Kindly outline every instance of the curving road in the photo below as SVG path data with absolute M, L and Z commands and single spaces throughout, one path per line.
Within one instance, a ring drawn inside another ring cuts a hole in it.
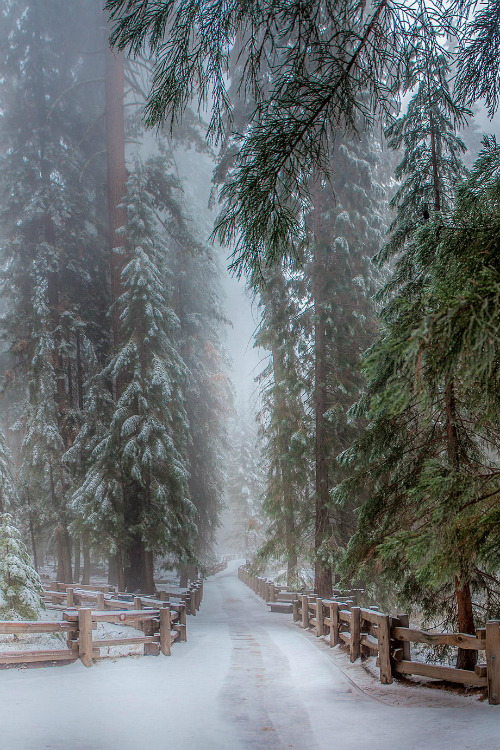
M 500 747 L 500 707 L 491 707 L 466 698 L 429 690 L 376 685 L 357 667 L 347 667 L 346 658 L 291 623 L 291 616 L 270 614 L 264 604 L 237 579 L 235 566 L 206 581 L 203 605 L 196 618 L 188 617 L 188 643 L 174 646 L 172 656 L 104 660 L 87 670 L 79 662 L 64 667 L 0 671 L 0 750 L 146 750 L 264 750 L 458 750 Z M 344 672 L 344 666 L 367 688 L 362 691 Z

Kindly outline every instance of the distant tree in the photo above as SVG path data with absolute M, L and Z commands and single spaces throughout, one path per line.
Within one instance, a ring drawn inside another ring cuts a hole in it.
M 237 550 L 249 558 L 254 556 L 263 538 L 263 527 L 262 498 L 264 487 L 264 475 L 261 455 L 258 442 L 257 426 L 253 422 L 253 415 L 247 410 L 242 408 L 237 410 L 233 419 L 230 434 L 230 449 L 227 454 L 226 485 L 226 495 L 228 507 L 234 520 Z
M 266 469 L 266 480 L 262 506 L 269 519 L 266 538 L 259 551 L 260 559 L 285 559 L 287 567 L 287 585 L 293 586 L 297 581 L 299 557 L 309 557 L 311 545 L 311 525 L 313 512 L 311 506 L 312 460 L 311 456 L 312 424 L 305 402 L 307 394 L 304 368 L 300 358 L 301 334 L 300 318 L 302 277 L 300 273 L 288 273 L 277 267 L 264 276 L 256 274 L 253 278 L 253 289 L 259 300 L 260 322 L 255 341 L 255 345 L 267 351 L 270 359 L 258 378 L 262 403 L 259 418 Z
M 207 151 L 197 123 L 186 120 L 183 128 L 178 130 L 169 138 L 163 137 L 160 144 L 160 158 L 149 162 L 150 174 L 149 184 L 154 193 L 164 230 L 169 238 L 166 262 L 171 278 L 170 301 L 179 321 L 177 341 L 180 355 L 185 365 L 185 378 L 183 382 L 183 396 L 189 428 L 186 452 L 189 469 L 189 494 L 196 507 L 197 535 L 194 543 L 197 555 L 203 560 L 212 553 L 224 491 L 224 468 L 227 445 L 227 422 L 231 407 L 232 393 L 228 375 L 228 363 L 224 345 L 224 330 L 228 322 L 223 311 L 219 269 L 213 249 L 203 243 L 202 222 L 191 201 L 187 202 L 177 163 L 182 157 L 183 149 L 193 149 L 199 152 Z
M 121 273 L 122 293 L 117 301 L 120 314 L 119 345 L 102 375 L 122 385 L 112 411 L 110 423 L 91 453 L 92 465 L 78 494 L 92 504 L 95 492 L 103 501 L 102 508 L 106 516 L 112 508 L 114 529 L 112 533 L 118 547 L 124 550 L 125 585 L 127 590 L 151 591 L 154 587 L 151 559 L 154 552 L 168 551 L 183 560 L 193 556 L 194 511 L 188 492 L 188 470 L 186 448 L 189 433 L 183 397 L 184 366 L 176 344 L 179 322 L 169 303 L 168 272 L 164 262 L 166 249 L 155 218 L 153 197 L 147 189 L 147 171 L 138 164 L 129 179 L 127 202 L 128 219 L 125 231 L 127 240 L 127 261 Z M 97 533 L 106 520 L 96 517 Z
M 17 495 L 15 484 L 11 471 L 12 461 L 12 457 L 7 447 L 4 434 L 0 430 L 0 513 L 3 514 L 13 510 Z

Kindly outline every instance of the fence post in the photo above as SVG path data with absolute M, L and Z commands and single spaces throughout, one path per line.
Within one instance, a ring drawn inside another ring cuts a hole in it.
M 316 599 L 316 636 L 318 637 L 322 636 L 324 631 L 323 612 L 323 602 L 322 598 L 318 597 Z
M 89 608 L 79 608 L 78 613 L 79 641 L 79 658 L 86 667 L 92 666 L 92 610 Z
M 76 640 L 78 646 L 78 624 L 74 622 L 74 627 L 66 633 L 67 640 L 67 644 L 68 648 L 73 648 L 74 642 Z M 62 621 L 67 621 L 66 613 L 63 612 L 62 617 Z
M 360 615 L 360 607 L 352 606 L 350 610 L 350 661 L 353 662 L 360 656 L 360 626 L 361 622 Z
M 186 609 L 185 605 L 180 605 L 179 612 L 178 623 L 185 626 L 181 631 L 180 640 L 186 642 L 187 640 L 187 626 L 186 613 Z
M 305 630 L 309 628 L 309 604 L 307 595 L 301 595 L 302 609 L 302 626 Z
M 488 702 L 492 705 L 500 705 L 500 620 L 491 620 L 486 622 L 486 650 L 487 672 L 488 694 Z
M 97 601 L 96 606 L 98 610 L 103 611 L 105 610 L 105 596 L 103 592 L 99 592 L 98 594 L 97 592 Z
M 73 608 L 74 606 L 74 590 L 72 587 L 68 587 L 66 591 L 67 597 L 67 606 Z
M 333 647 L 337 645 L 339 641 L 339 620 L 338 616 L 339 604 L 334 601 L 329 603 L 330 613 L 330 647 Z
M 163 607 L 159 610 L 160 614 L 160 648 L 163 655 L 168 656 L 171 654 L 171 616 L 169 607 Z
M 194 593 L 192 589 L 188 592 L 187 598 L 187 602 L 186 602 L 189 609 L 187 610 L 187 614 L 189 614 L 193 616 L 196 616 L 196 610 Z
M 411 661 L 411 645 L 409 641 L 395 640 L 394 643 L 396 649 L 400 650 L 401 655 L 400 658 L 397 654 L 393 657 L 397 660 L 401 658 L 406 661 Z M 409 628 L 409 614 L 397 614 L 397 616 L 392 618 L 392 627 L 396 627 Z
M 377 635 L 378 637 L 380 674 L 380 680 L 382 684 L 390 684 L 393 682 L 390 652 L 390 620 L 389 615 L 380 615 L 377 623 L 378 631 Z
M 299 607 L 299 600 L 295 598 L 292 602 L 293 621 L 296 622 L 300 620 Z
M 276 596 L 275 587 L 274 583 L 269 583 L 268 588 L 268 601 L 272 603 L 276 601 Z

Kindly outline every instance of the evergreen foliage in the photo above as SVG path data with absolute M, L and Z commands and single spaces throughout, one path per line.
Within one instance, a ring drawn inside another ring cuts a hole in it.
M 1 21 L 5 41 L 0 54 L 2 80 L 0 136 L 2 144 L 0 166 L 2 188 L 0 218 L 2 226 L 1 281 L 6 307 L 2 320 L 2 333 L 11 353 L 14 366 L 8 382 L 28 389 L 27 406 L 17 423 L 22 430 L 23 485 L 36 487 L 50 533 L 55 531 L 59 550 L 59 577 L 71 581 L 69 533 L 70 510 L 67 505 L 67 479 L 61 458 L 78 429 L 84 368 L 80 348 L 81 333 L 87 329 L 102 346 L 105 323 L 106 290 L 98 226 L 95 173 L 87 168 L 90 148 L 87 137 L 95 110 L 84 106 L 82 59 L 71 40 L 73 23 L 91 24 L 94 9 L 70 7 L 70 3 L 53 0 L 48 4 L 33 0 L 27 3 L 14 0 L 8 3 Z
M 262 498 L 264 487 L 264 474 L 256 424 L 251 423 L 253 415 L 243 408 L 238 408 L 235 414 L 230 435 L 230 449 L 227 456 L 226 502 L 234 520 L 235 532 L 232 541 L 239 552 L 249 558 L 254 556 L 263 539 L 263 527 Z
M 0 513 L 7 513 L 12 510 L 17 498 L 17 493 L 14 480 L 11 471 L 12 457 L 6 443 L 4 434 L 0 430 Z
M 360 395 L 363 385 L 359 370 L 360 355 L 372 340 L 375 333 L 374 309 L 370 298 L 375 288 L 377 274 L 369 259 L 378 249 L 383 230 L 383 220 L 378 207 L 385 192 L 376 180 L 378 146 L 374 138 L 367 136 L 360 139 L 346 139 L 338 146 L 330 183 L 315 185 L 307 215 L 309 243 L 303 250 L 302 263 L 293 269 L 277 269 L 252 275 L 254 286 L 258 294 L 263 317 L 256 342 L 270 352 L 270 362 L 263 374 L 263 431 L 268 462 L 268 471 L 264 507 L 271 517 L 268 540 L 261 550 L 262 557 L 282 555 L 288 560 L 290 581 L 296 576 L 297 555 L 313 557 L 316 568 L 316 587 L 323 586 L 325 597 L 331 588 L 331 574 L 338 561 L 340 551 L 347 542 L 353 527 L 352 508 L 342 510 L 332 507 L 328 491 L 341 479 L 343 469 L 335 458 L 353 438 L 357 430 L 347 417 L 347 411 Z
M 284 559 L 287 564 L 287 584 L 292 586 L 297 580 L 297 569 L 299 558 L 309 556 L 311 545 L 311 484 L 312 476 L 311 453 L 311 418 L 305 403 L 307 393 L 304 368 L 300 356 L 300 347 L 303 340 L 299 319 L 301 301 L 300 290 L 303 284 L 300 274 L 287 274 L 280 268 L 276 268 L 263 279 L 256 276 L 253 289 L 258 293 L 261 320 L 254 344 L 269 352 L 269 362 L 259 376 L 261 391 L 262 407 L 259 415 L 267 473 L 262 507 L 270 520 L 265 541 L 258 552 L 261 559 Z
M 120 312 L 120 344 L 102 375 L 117 384 L 119 391 L 109 425 L 91 455 L 93 462 L 77 497 L 93 499 L 95 495 L 104 511 L 112 507 L 114 515 L 113 537 L 127 549 L 135 538 L 140 538 L 148 550 L 158 552 L 168 551 L 180 558 L 189 558 L 192 553 L 190 538 L 194 531 L 194 510 L 188 496 L 188 467 L 186 461 L 188 427 L 182 392 L 185 369 L 176 345 L 179 322 L 168 301 L 168 276 L 164 261 L 166 250 L 155 219 L 153 197 L 146 189 L 146 171 L 137 165 L 129 180 L 128 188 L 127 261 L 122 272 L 123 293 L 118 301 Z M 124 486 L 133 489 L 134 507 L 128 507 L 121 495 Z
M 393 104 L 395 93 L 405 76 L 405 70 L 426 30 L 420 18 L 431 16 L 445 34 L 450 31 L 450 19 L 438 4 L 388 2 L 384 0 L 368 5 L 348 0 L 326 0 L 312 4 L 262 1 L 242 5 L 220 3 L 214 6 L 198 0 L 188 3 L 152 3 L 148 0 L 108 0 L 106 6 L 115 25 L 111 42 L 135 55 L 145 50 L 153 56 L 154 74 L 147 110 L 147 123 L 176 122 L 194 97 L 202 104 L 211 98 L 213 115 L 207 132 L 216 139 L 231 127 L 232 101 L 227 82 L 233 73 L 232 89 L 255 101 L 249 125 L 244 132 L 232 131 L 239 147 L 235 167 L 221 192 L 224 205 L 216 230 L 223 241 L 236 240 L 234 267 L 242 272 L 297 253 L 297 246 L 305 237 L 302 216 L 312 177 L 320 179 L 330 174 L 337 136 L 356 132 L 362 119 L 371 120 L 375 112 L 387 114 Z M 238 65 L 231 69 L 235 46 L 238 56 Z
M 3 295 L 2 334 L 9 352 L 4 384 L 14 402 L 10 410 L 20 436 L 16 452 L 21 465 L 19 478 L 23 502 L 28 503 L 34 553 L 37 532 L 42 548 L 57 549 L 59 579 L 71 581 L 72 538 L 80 545 L 80 534 L 92 547 L 102 555 L 122 555 L 130 539 L 143 535 L 148 549 L 190 557 L 213 542 L 222 492 L 223 415 L 228 391 L 220 332 L 223 323 L 216 279 L 218 271 L 211 251 L 202 245 L 184 214 L 182 188 L 175 162 L 175 150 L 194 144 L 198 150 L 208 150 L 193 116 L 174 139 L 161 139 L 159 156 L 131 173 L 130 221 L 123 234 L 124 294 L 114 307 L 120 309 L 123 340 L 111 356 L 110 261 L 106 191 L 105 103 L 106 42 L 99 2 L 78 3 L 73 0 L 13 0 L 7 3 L 1 22 L 4 43 L 0 52 L 2 82 L 0 124 L 2 189 L 0 211 L 2 234 L 0 277 Z M 129 66 L 126 77 L 138 104 L 143 86 L 141 65 Z M 129 136 L 144 141 L 137 116 L 128 119 Z M 182 265 L 186 278 L 182 288 L 176 287 Z M 79 44 L 75 46 L 74 27 L 80 28 Z M 187 310 L 181 322 L 178 305 Z M 115 447 L 120 460 L 111 459 Z
M 493 116 L 498 106 L 500 87 L 500 68 L 499 64 L 500 46 L 500 13 L 498 5 L 494 0 L 487 0 L 481 4 L 480 8 L 476 9 L 473 0 L 461 0 L 458 4 L 459 18 L 463 18 L 461 40 L 457 63 L 458 72 L 455 85 L 458 98 L 467 104 L 471 105 L 480 99 L 484 99 L 489 115 Z
M 347 576 L 369 580 L 388 580 L 403 600 L 423 607 L 428 616 L 437 617 L 444 612 L 450 624 L 465 632 L 474 632 L 471 588 L 477 585 L 480 556 L 469 538 L 473 500 L 489 473 L 497 450 L 494 425 L 478 415 L 470 387 L 461 375 L 460 368 L 442 358 L 440 345 L 424 333 L 428 322 L 457 289 L 457 256 L 444 250 L 447 238 L 454 235 L 453 223 L 449 230 L 441 224 L 447 212 L 447 221 L 454 221 L 451 192 L 463 171 L 456 154 L 462 148 L 453 131 L 465 113 L 450 102 L 444 76 L 423 75 L 423 84 L 429 89 L 422 96 L 422 84 L 417 90 L 405 116 L 390 130 L 395 145 L 400 145 L 405 128 L 411 133 L 398 171 L 405 180 L 394 201 L 399 208 L 388 247 L 380 256 L 385 259 L 398 252 L 394 274 L 386 288 L 380 335 L 365 357 L 368 390 L 352 413 L 368 420 L 368 426 L 341 458 L 352 474 L 334 490 L 334 497 L 341 503 L 356 497 L 362 502 L 357 529 L 349 544 L 343 570 Z M 437 102 L 448 102 L 449 118 L 442 118 L 443 128 L 437 136 L 425 126 L 431 121 L 427 106 L 435 118 Z M 435 204 L 420 226 L 408 224 L 408 215 L 416 217 L 421 210 L 425 189 Z M 472 668 L 475 655 L 459 650 L 458 666 Z M 430 149 L 430 158 L 420 159 Z M 426 62 L 432 70 L 432 58 Z
M 42 600 L 43 591 L 40 579 L 33 567 L 27 551 L 19 532 L 13 525 L 12 516 L 8 513 L 2 513 L 0 517 L 0 618 L 8 620 L 17 619 L 37 619 L 40 612 L 44 607 Z

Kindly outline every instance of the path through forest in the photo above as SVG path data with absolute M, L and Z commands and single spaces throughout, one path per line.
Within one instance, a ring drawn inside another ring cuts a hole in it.
M 291 623 L 291 616 L 270 614 L 266 606 L 236 577 L 236 565 L 206 581 L 202 608 L 196 618 L 188 618 L 188 643 L 175 646 L 171 657 L 124 658 L 116 661 L 104 660 L 87 670 L 79 662 L 61 667 L 0 672 L 0 750 L 140 750 L 147 745 L 158 750 L 333 750 L 357 750 L 368 747 L 372 750 L 464 750 L 481 746 L 498 748 L 500 740 L 500 708 L 476 703 L 466 698 L 423 689 L 374 685 L 367 676 L 368 693 L 358 688 L 337 665 L 346 663 L 346 659 Z M 355 673 L 363 686 L 363 672 L 358 666 Z

